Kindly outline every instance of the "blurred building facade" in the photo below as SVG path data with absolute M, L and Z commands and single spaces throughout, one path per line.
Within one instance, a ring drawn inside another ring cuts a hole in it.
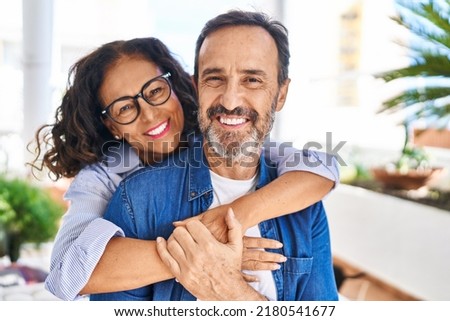
M 299 148 L 312 141 L 321 143 L 324 149 L 343 141 L 348 146 L 361 146 L 398 151 L 403 143 L 403 130 L 395 125 L 397 120 L 393 117 L 374 114 L 389 91 L 383 83 L 373 77 L 374 73 L 407 64 L 409 60 L 394 42 L 402 33 L 388 17 L 394 13 L 393 0 L 297 1 L 293 0 L 233 1 L 174 0 L 170 1 L 138 0 L 131 2 L 124 0 L 28 0 L 18 1 L 0 0 L 0 104 L 1 162 L 19 170 L 27 156 L 24 146 L 38 126 L 51 120 L 67 83 L 68 70 L 77 59 L 103 43 L 114 40 L 150 36 L 160 37 L 191 73 L 193 68 L 195 40 L 203 24 L 212 16 L 233 8 L 262 10 L 284 22 L 290 32 L 291 57 L 290 76 L 292 80 L 286 106 L 278 116 L 272 135 L 273 139 L 293 142 Z M 26 69 L 36 67 L 33 49 L 46 53 L 51 61 L 41 61 L 48 76 L 43 82 L 35 81 L 30 83 L 30 72 Z M 47 90 L 50 96 L 47 102 L 41 94 Z M 39 86 L 38 93 L 33 96 L 34 84 Z M 326 132 L 331 133 L 333 143 L 328 140 Z M 42 22 L 47 28 L 35 28 Z

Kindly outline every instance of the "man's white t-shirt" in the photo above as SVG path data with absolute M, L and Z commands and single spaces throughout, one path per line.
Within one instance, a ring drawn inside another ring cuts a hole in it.
M 210 207 L 211 209 L 220 205 L 228 204 L 240 197 L 244 195 L 255 191 L 258 179 L 257 175 L 250 179 L 246 180 L 236 180 L 223 177 L 210 170 L 213 189 L 213 201 Z M 255 282 L 249 283 L 256 291 L 265 296 L 270 300 L 277 300 L 276 288 L 272 273 L 268 270 L 260 271 L 249 271 L 245 270 L 244 273 L 258 276 L 259 281 Z M 246 236 L 261 237 L 261 233 L 258 224 L 246 230 L 245 234 Z

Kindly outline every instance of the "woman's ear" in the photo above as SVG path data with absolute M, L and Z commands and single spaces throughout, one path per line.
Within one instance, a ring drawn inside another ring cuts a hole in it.
M 102 118 L 102 121 L 105 126 L 110 132 L 114 138 L 118 140 L 122 138 L 121 133 L 120 131 L 112 120 L 108 118 Z

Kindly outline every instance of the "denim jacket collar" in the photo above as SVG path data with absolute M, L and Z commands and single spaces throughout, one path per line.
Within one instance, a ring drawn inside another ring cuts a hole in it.
M 189 202 L 209 192 L 212 192 L 212 186 L 207 159 L 206 158 L 203 152 L 203 139 L 201 135 L 195 134 L 191 134 L 188 139 L 189 145 L 188 153 L 189 171 Z

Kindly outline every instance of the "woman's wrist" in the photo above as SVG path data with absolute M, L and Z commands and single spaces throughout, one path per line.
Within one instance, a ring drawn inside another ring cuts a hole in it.
M 230 206 L 234 211 L 236 217 L 242 226 L 243 233 L 249 228 L 260 223 L 263 219 L 258 219 L 262 212 L 261 206 L 262 204 L 261 200 L 257 200 L 254 196 L 255 193 L 248 194 L 232 202 Z

